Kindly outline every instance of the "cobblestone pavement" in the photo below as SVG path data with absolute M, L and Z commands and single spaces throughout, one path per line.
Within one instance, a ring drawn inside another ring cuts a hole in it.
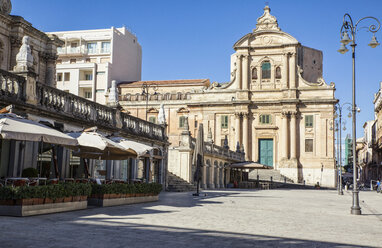
M 337 191 L 325 190 L 297 190 L 280 189 L 259 191 L 239 190 L 227 190 L 205 191 L 206 196 L 194 197 L 189 193 L 161 193 L 159 202 L 133 205 L 90 209 L 65 213 L 28 217 L 0 217 L 0 247 L 120 247 L 363 247 L 382 247 L 382 195 L 374 192 L 359 192 L 363 216 L 350 216 L 351 195 L 348 191 L 342 196 L 337 195 Z

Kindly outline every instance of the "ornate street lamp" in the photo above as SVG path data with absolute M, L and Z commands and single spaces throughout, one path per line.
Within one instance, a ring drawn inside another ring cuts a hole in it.
M 146 106 L 145 111 L 146 109 L 146 115 L 145 119 L 147 122 L 148 110 L 148 102 L 150 95 L 149 90 L 150 88 L 154 90 L 154 94 L 152 95 L 156 95 L 158 93 L 156 92 L 158 88 L 157 84 L 153 83 L 154 84 L 150 84 L 144 83 L 142 86 L 142 91 L 141 95 L 146 97 Z
M 349 105 L 348 110 L 351 111 L 351 104 L 346 102 L 341 105 L 342 104 L 337 103 L 335 106 L 335 112 L 336 110 L 335 118 L 339 118 L 338 122 L 338 126 L 335 131 L 337 131 L 339 136 L 337 145 L 338 153 L 337 160 L 338 158 L 338 178 L 339 176 L 338 185 L 338 193 L 339 195 L 343 195 L 342 182 L 342 167 L 343 169 L 342 160 L 342 130 L 346 130 L 345 124 L 343 127 L 342 124 L 342 109 L 345 105 Z M 351 115 L 349 112 L 349 117 L 351 117 Z M 344 124 L 346 123 L 345 121 Z
M 380 22 L 377 18 L 369 16 L 359 19 L 354 26 L 353 21 L 350 15 L 346 13 L 343 18 L 343 24 L 340 30 L 341 46 L 338 51 L 342 54 L 346 53 L 348 50 L 345 46 L 350 43 L 351 48 L 352 46 L 352 140 L 353 148 L 352 146 L 353 154 L 353 198 L 351 210 L 351 214 L 357 215 L 361 215 L 361 209 L 359 205 L 359 193 L 357 185 L 357 179 L 356 156 L 356 114 L 357 106 L 356 108 L 355 85 L 355 56 L 356 38 L 356 34 L 362 27 L 358 28 L 359 23 L 364 20 L 370 20 L 376 23 L 372 24 L 366 27 L 373 35 L 369 46 L 373 48 L 377 47 L 379 44 L 376 39 L 375 34 L 380 28 Z

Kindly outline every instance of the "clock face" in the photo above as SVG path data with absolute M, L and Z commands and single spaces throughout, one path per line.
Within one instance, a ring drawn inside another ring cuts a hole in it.
M 0 10 L 2 14 L 6 14 L 9 15 L 11 13 L 12 5 L 10 0 L 0 0 Z

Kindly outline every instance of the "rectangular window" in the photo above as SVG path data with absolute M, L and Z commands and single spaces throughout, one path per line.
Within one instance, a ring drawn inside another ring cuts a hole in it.
M 78 46 L 78 43 L 74 42 L 72 42 L 71 45 L 72 48 L 74 48 Z
M 271 116 L 269 115 L 260 115 L 260 120 L 259 118 L 260 124 L 270 124 L 271 122 Z
M 185 126 L 185 121 L 186 117 L 184 116 L 180 116 L 179 119 L 179 128 L 184 128 Z
M 148 120 L 150 122 L 156 124 L 156 117 L 150 116 Z
M 62 73 L 57 73 L 57 81 L 62 81 Z
M 90 63 L 91 62 L 90 58 L 86 58 L 85 61 L 86 63 Z
M 310 128 L 314 127 L 313 126 L 313 115 L 306 115 L 305 118 L 305 127 Z
M 86 73 L 85 76 L 85 80 L 89 81 L 92 80 L 93 80 L 93 74 L 89 73 Z
M 70 74 L 71 73 L 68 72 L 64 73 L 64 81 L 70 81 Z
M 70 64 L 72 64 L 76 63 L 76 59 L 70 59 Z
M 110 42 L 102 42 L 101 45 L 102 53 L 109 53 L 110 51 Z
M 92 97 L 92 92 L 90 91 L 85 91 L 84 94 L 86 99 L 91 99 Z
M 305 152 L 313 152 L 313 139 L 305 139 Z
M 96 53 L 97 45 L 97 43 L 87 43 L 87 50 L 89 54 L 93 54 Z
M 228 127 L 228 117 L 227 115 L 223 115 L 222 117 L 221 115 L 221 128 L 223 129 L 227 129 Z

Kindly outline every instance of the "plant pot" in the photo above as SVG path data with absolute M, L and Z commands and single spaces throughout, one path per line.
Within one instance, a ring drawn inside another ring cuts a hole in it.
M 122 198 L 122 194 L 115 194 L 116 198 Z
M 117 198 L 117 194 L 109 194 L 109 199 L 112 199 Z
M 88 198 L 85 194 L 85 196 L 80 196 L 80 201 L 87 201 L 87 197 Z
M 143 197 L 145 195 L 142 193 L 138 193 L 137 192 L 136 197 Z
M 71 202 L 73 198 L 72 196 L 68 197 L 64 197 L 64 202 Z
M 6 200 L 0 200 L 0 205 L 14 205 L 15 203 L 13 199 L 10 199 Z
M 81 196 L 73 196 L 72 201 L 75 202 L 81 201 Z M 91 197 L 94 198 L 96 197 Z
M 44 200 L 44 204 L 50 204 L 54 203 L 53 199 L 49 198 L 45 198 Z
M 44 199 L 42 198 L 32 198 L 33 202 L 33 205 L 39 205 L 44 204 Z
M 126 194 L 125 196 L 126 198 L 130 197 L 134 197 L 134 194 L 128 193 L 130 194 Z
M 56 198 L 54 201 L 54 203 L 62 203 L 64 200 L 64 198 Z
M 17 199 L 16 201 L 16 205 L 33 205 L 33 199 Z

